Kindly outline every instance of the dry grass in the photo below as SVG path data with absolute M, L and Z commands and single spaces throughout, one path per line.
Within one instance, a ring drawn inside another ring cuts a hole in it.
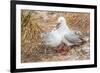
M 59 16 L 64 16 L 66 19 L 69 25 L 68 26 L 73 30 L 81 31 L 82 34 L 86 36 L 87 36 L 88 40 L 90 36 L 89 37 L 90 31 L 90 14 L 88 13 L 80 13 L 64 12 L 56 12 L 40 11 L 24 10 L 22 10 L 21 13 L 21 61 L 22 63 L 31 62 L 49 61 L 53 61 L 70 60 L 82 60 L 89 59 L 90 57 L 90 42 L 88 41 L 84 44 L 80 46 L 78 46 L 71 48 L 70 49 L 65 51 L 66 54 L 64 55 L 55 52 L 54 49 L 48 48 L 47 53 L 48 51 L 48 54 L 44 54 L 44 47 L 41 42 L 42 38 L 41 40 L 40 34 L 43 32 L 50 31 L 55 27 L 57 20 Z

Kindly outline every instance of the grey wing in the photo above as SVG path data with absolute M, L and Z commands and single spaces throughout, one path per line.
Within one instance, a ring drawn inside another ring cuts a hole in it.
M 77 44 L 83 41 L 79 38 L 79 36 L 73 33 L 68 33 L 70 34 L 65 34 L 64 37 L 67 41 L 74 44 Z
M 44 32 L 46 33 L 42 33 L 42 39 L 44 40 L 41 40 L 45 43 L 47 43 L 53 41 L 54 36 L 49 32 Z

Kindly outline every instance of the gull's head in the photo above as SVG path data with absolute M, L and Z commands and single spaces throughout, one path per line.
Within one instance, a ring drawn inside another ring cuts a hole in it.
M 57 24 L 57 28 L 61 27 L 62 25 L 66 25 L 66 21 L 64 17 L 62 16 L 61 15 L 58 19 Z
M 61 15 L 58 19 L 58 23 L 62 23 L 66 22 L 65 18 L 62 16 Z

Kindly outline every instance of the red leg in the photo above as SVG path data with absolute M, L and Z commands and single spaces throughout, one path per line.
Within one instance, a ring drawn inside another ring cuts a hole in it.
M 67 49 L 65 44 L 63 43 L 56 48 L 54 49 L 58 52 L 56 53 L 60 53 L 62 55 L 66 55 L 67 53 Z

